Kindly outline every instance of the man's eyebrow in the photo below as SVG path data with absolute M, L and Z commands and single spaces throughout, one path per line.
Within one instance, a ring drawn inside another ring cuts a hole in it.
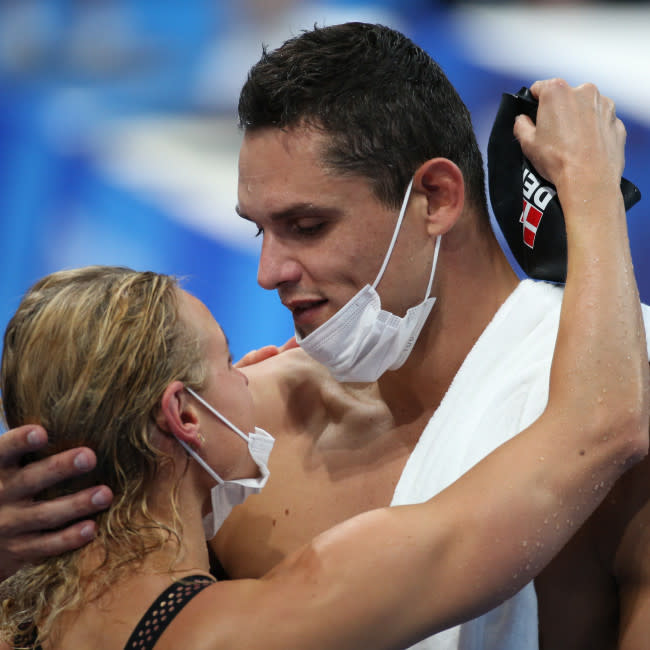
M 273 222 L 285 220 L 299 217 L 322 216 L 337 216 L 341 214 L 341 210 L 337 207 L 319 206 L 312 203 L 296 203 L 286 208 L 273 212 L 268 215 L 269 220 Z M 256 222 L 253 218 L 247 215 L 240 210 L 239 206 L 235 206 L 235 211 L 240 217 L 249 221 Z

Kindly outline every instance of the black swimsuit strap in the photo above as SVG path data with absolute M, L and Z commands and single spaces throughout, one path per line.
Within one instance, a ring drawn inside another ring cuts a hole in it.
M 192 575 L 177 581 L 164 591 L 152 604 L 139 622 L 123 650 L 142 650 L 151 649 L 174 618 L 185 605 L 204 588 L 213 584 L 216 580 L 204 575 Z

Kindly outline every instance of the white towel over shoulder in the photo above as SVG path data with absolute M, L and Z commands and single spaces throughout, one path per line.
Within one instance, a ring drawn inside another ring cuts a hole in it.
M 546 283 L 523 280 L 498 311 L 466 358 L 440 405 L 428 423 L 405 467 L 393 497 L 392 505 L 422 502 L 445 488 L 498 446 L 531 424 L 542 412 L 547 402 L 551 362 L 558 328 L 563 289 Z M 419 650 L 538 650 L 537 605 L 533 584 L 529 583 L 515 596 L 483 616 L 438 634 L 413 646 Z M 650 308 L 643 304 L 648 352 L 650 358 Z
M 502 306 L 467 356 L 440 405 L 430 420 L 406 465 L 394 494 L 392 505 L 422 502 L 445 488 L 495 448 L 526 427 L 540 415 L 547 401 L 550 367 L 559 321 L 562 289 L 549 284 L 523 280 Z M 510 600 L 485 615 L 436 635 L 412 647 L 424 650 L 533 650 L 538 649 L 536 596 L 532 582 Z

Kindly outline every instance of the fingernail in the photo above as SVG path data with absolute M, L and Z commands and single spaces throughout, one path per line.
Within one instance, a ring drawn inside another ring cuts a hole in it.
M 91 466 L 90 460 L 88 456 L 85 452 L 80 452 L 74 459 L 74 464 L 77 469 L 81 471 L 87 471 Z
M 38 430 L 31 430 L 27 435 L 27 440 L 31 447 L 39 447 L 46 443 L 47 439 L 46 435 L 42 431 Z
M 82 537 L 86 539 L 91 539 L 95 537 L 94 526 L 91 524 L 87 524 L 81 529 L 80 533 L 81 537 Z
M 96 506 L 103 507 L 109 505 L 111 501 L 110 497 L 104 489 L 101 488 L 92 495 L 91 500 L 92 504 Z

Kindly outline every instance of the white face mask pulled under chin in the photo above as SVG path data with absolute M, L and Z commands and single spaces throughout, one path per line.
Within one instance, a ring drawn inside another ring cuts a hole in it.
M 302 337 L 296 331 L 296 341 L 313 358 L 326 366 L 337 381 L 366 382 L 375 381 L 388 370 L 395 370 L 401 367 L 408 357 L 435 302 L 435 297 L 429 297 L 437 263 L 441 237 L 437 236 L 429 281 L 423 301 L 408 310 L 403 318 L 381 308 L 381 302 L 376 290 L 391 256 L 410 196 L 413 180 L 411 180 L 405 194 L 391 242 L 379 272 L 372 286 L 366 285 L 327 321 L 306 337 Z
M 176 439 L 185 449 L 218 483 L 211 490 L 211 498 L 212 512 L 204 517 L 203 524 L 206 539 L 212 539 L 235 506 L 243 503 L 249 495 L 259 493 L 266 483 L 270 474 L 268 467 L 268 462 L 275 440 L 270 434 L 260 428 L 256 427 L 255 432 L 246 435 L 200 396 L 189 387 L 185 387 L 186 391 L 196 399 L 220 420 L 248 443 L 249 452 L 260 472 L 260 476 L 256 478 L 248 478 L 225 480 L 220 477 L 189 445 L 179 438 Z

